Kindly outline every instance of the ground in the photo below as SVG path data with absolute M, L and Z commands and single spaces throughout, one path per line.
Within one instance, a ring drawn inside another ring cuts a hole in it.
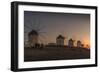
M 70 47 L 46 47 L 42 48 L 24 48 L 24 60 L 25 62 L 32 61 L 40 61 L 55 60 L 61 60 L 76 59 L 85 59 L 90 58 L 90 50 L 85 48 Z

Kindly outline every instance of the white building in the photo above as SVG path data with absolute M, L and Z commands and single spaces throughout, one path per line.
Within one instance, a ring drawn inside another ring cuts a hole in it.
M 78 40 L 77 43 L 77 47 L 82 47 L 82 45 L 81 41 Z
M 30 33 L 29 31 L 28 38 L 29 46 L 31 47 L 35 46 L 36 43 L 37 45 L 38 41 L 38 32 L 34 30 L 33 29 Z
M 62 46 L 64 45 L 64 40 L 65 38 L 61 35 L 59 35 L 56 39 L 56 41 L 57 45 Z
M 74 41 L 71 37 L 71 39 L 69 39 L 68 44 L 69 47 L 73 47 L 74 45 Z

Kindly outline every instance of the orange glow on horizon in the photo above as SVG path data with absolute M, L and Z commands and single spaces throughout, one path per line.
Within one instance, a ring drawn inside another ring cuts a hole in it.
M 90 48 L 90 43 L 89 39 L 84 39 L 83 41 L 84 47 L 89 48 Z

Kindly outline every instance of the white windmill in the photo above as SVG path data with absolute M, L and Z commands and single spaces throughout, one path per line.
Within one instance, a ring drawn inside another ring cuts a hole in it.
M 46 40 L 42 40 L 45 39 L 46 39 L 44 35 L 44 33 L 45 33 L 47 32 L 43 32 L 43 30 L 45 27 L 41 25 L 40 24 L 39 20 L 37 20 L 39 21 L 35 20 L 31 23 L 28 23 L 28 25 L 24 25 L 24 34 L 25 38 L 24 36 L 24 42 L 25 44 L 23 45 L 27 45 L 29 47 L 34 47 L 37 43 L 38 45 L 42 44 L 43 45 Z

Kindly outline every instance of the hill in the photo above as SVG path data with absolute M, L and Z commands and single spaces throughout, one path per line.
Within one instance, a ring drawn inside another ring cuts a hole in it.
M 64 46 L 60 47 L 56 47 L 52 46 L 54 47 L 50 47 L 38 48 L 24 48 L 24 60 L 25 62 L 32 61 L 40 61 L 55 60 L 64 60 L 79 59 L 86 59 L 90 58 L 90 50 L 85 48 L 71 47 L 62 47 Z

